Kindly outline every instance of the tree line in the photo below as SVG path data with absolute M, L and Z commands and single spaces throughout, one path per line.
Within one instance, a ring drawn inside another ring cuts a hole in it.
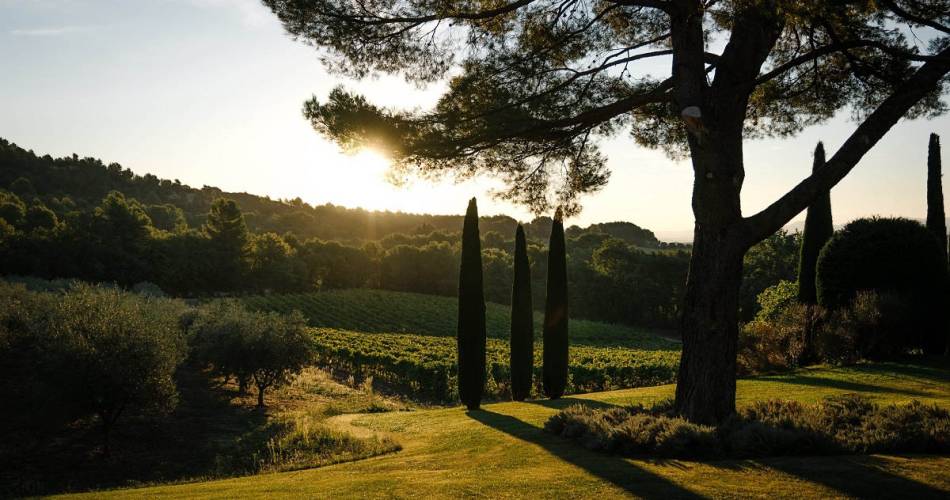
M 202 227 L 215 200 L 223 197 L 234 200 L 242 209 L 248 230 L 255 233 L 274 232 L 279 234 L 292 233 L 302 239 L 315 238 L 345 242 L 356 245 L 394 235 L 424 234 L 436 231 L 457 232 L 462 223 L 462 215 L 436 215 L 354 209 L 329 204 L 311 205 L 300 199 L 278 200 L 246 193 L 225 192 L 213 186 L 194 188 L 175 180 L 161 179 L 152 174 L 138 175 L 117 163 L 106 164 L 100 159 L 73 155 L 60 158 L 40 156 L 0 137 L 0 184 L 29 204 L 37 200 L 50 209 L 62 220 L 71 211 L 92 211 L 113 190 L 140 201 L 156 228 L 169 231 Z M 607 234 L 631 244 L 646 248 L 689 248 L 686 244 L 660 242 L 651 231 L 628 222 L 607 222 L 582 228 L 575 225 L 567 229 L 568 236 L 575 237 L 588 232 Z M 484 231 L 512 234 L 519 221 L 504 215 L 482 217 L 480 223 Z M 540 217 L 524 224 L 529 238 L 541 242 L 547 239 L 551 224 L 551 217 Z
M 75 279 L 96 282 L 113 282 L 128 287 L 149 282 L 170 295 L 188 297 L 229 294 L 298 292 L 363 287 L 449 296 L 456 294 L 460 251 L 458 230 L 391 234 L 378 240 L 362 242 L 327 241 L 316 238 L 303 239 L 294 233 L 254 233 L 247 225 L 244 212 L 234 200 L 220 198 L 211 205 L 202 225 L 194 229 L 183 223 L 165 224 L 162 213 L 120 192 L 110 192 L 92 208 L 58 213 L 38 199 L 27 202 L 14 192 L 0 190 L 0 274 Z M 570 296 L 577 317 L 627 324 L 674 328 L 688 268 L 689 253 L 681 249 L 648 249 L 632 245 L 605 232 L 585 232 L 573 235 L 565 230 L 569 245 L 567 261 Z M 794 279 L 798 236 L 781 232 L 748 252 L 743 293 L 744 312 L 750 319 L 756 309 L 755 295 L 781 279 Z M 510 285 L 514 270 L 514 228 L 509 235 L 492 230 L 482 233 L 486 301 L 510 304 Z M 522 229 L 534 290 L 545 289 L 547 256 L 542 242 L 529 239 L 527 227 Z M 543 309 L 543 299 L 537 295 L 532 302 L 534 309 Z
M 243 212 L 234 200 L 219 198 L 211 206 L 203 225 L 196 229 L 180 225 L 173 231 L 156 226 L 148 206 L 119 192 L 110 192 L 90 210 L 68 212 L 61 216 L 37 199 L 28 203 L 12 192 L 0 190 L 0 274 L 49 278 L 72 278 L 93 282 L 112 282 L 128 287 L 149 282 L 170 295 L 188 297 L 229 294 L 303 292 L 330 289 L 366 287 L 449 296 L 454 295 L 457 285 L 456 272 L 461 252 L 458 232 L 397 233 L 378 240 L 356 244 L 312 238 L 304 240 L 293 233 L 253 233 L 247 226 Z M 685 278 L 688 256 L 684 251 L 642 249 L 604 233 L 594 232 L 572 238 L 572 251 L 568 257 L 570 278 L 578 290 L 575 299 L 579 316 L 629 324 L 671 326 L 676 316 L 678 296 Z M 488 301 L 509 304 L 514 241 L 493 230 L 483 234 L 486 297 Z M 526 251 L 531 267 L 542 269 L 547 258 L 541 244 L 526 241 Z M 544 286 L 545 275 L 536 271 L 534 285 L 537 290 Z M 532 305 L 539 310 L 544 303 L 537 299 Z

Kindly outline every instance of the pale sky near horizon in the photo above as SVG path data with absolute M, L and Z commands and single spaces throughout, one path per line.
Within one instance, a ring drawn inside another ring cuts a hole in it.
M 302 103 L 312 94 L 322 99 L 339 83 L 366 94 L 373 102 L 389 106 L 427 107 L 439 96 L 440 86 L 419 90 L 394 77 L 354 83 L 325 73 L 314 49 L 289 39 L 269 10 L 256 0 L 0 0 L 0 136 L 39 154 L 93 156 L 128 167 L 138 174 L 149 173 L 199 187 L 206 185 L 280 198 L 300 197 L 310 203 L 430 213 L 462 213 L 467 198 L 478 195 L 482 214 L 506 213 L 523 220 L 532 218 L 524 209 L 488 199 L 491 180 L 459 184 L 416 181 L 398 188 L 385 181 L 386 160 L 372 154 L 343 155 L 336 145 L 317 135 L 301 115 Z M 584 198 L 584 212 L 568 222 L 573 224 L 625 220 L 653 230 L 662 239 L 681 242 L 690 239 L 693 218 L 690 206 L 692 175 L 688 162 L 673 162 L 659 152 L 638 147 L 623 135 L 603 143 L 613 175 L 605 190 Z M 831 193 L 836 224 L 867 215 L 897 215 L 920 219 L 926 216 L 926 146 L 930 131 L 943 135 L 945 148 L 950 150 L 950 118 L 900 122 Z M 746 179 L 742 197 L 744 213 L 750 214 L 764 207 L 809 174 L 814 143 L 823 140 L 830 157 L 856 126 L 844 114 L 827 124 L 810 128 L 791 140 L 747 141 L 745 149 Z

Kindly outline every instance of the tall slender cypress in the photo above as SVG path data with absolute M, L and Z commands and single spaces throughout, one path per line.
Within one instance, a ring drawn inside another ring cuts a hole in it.
M 522 401 L 530 395 L 533 372 L 533 310 L 531 294 L 531 280 L 525 233 L 523 227 L 519 224 L 516 231 L 514 259 L 514 278 L 512 290 L 511 313 L 510 352 L 511 398 L 516 401 Z
M 834 233 L 830 196 L 830 190 L 816 197 L 808 208 L 800 250 L 800 255 L 798 273 L 798 298 L 801 303 L 810 305 L 817 304 L 816 277 L 816 269 L 818 257 L 822 248 Z M 819 142 L 814 153 L 813 173 L 825 165 L 825 153 L 823 144 Z
M 929 140 L 928 157 L 927 200 L 928 208 L 926 226 L 936 237 L 942 252 L 943 261 L 947 263 L 947 233 L 942 186 L 942 172 L 940 144 L 938 135 L 932 133 Z
M 485 380 L 486 360 L 486 325 L 481 250 L 476 199 L 472 198 L 469 203 L 463 225 L 458 300 L 459 305 L 458 316 L 458 385 L 460 398 L 469 410 L 478 409 L 482 398 Z
M 565 240 L 561 208 L 555 213 L 549 245 L 546 304 L 543 331 L 543 361 L 542 374 L 543 390 L 546 396 L 552 399 L 556 399 L 562 396 L 566 387 L 568 375 L 569 346 L 568 339 L 568 302 Z

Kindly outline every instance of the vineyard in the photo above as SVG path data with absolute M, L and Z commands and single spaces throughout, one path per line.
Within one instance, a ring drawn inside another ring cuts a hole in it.
M 300 311 L 307 317 L 311 326 L 374 333 L 409 333 L 418 335 L 454 337 L 456 333 L 457 303 L 455 298 L 409 293 L 362 289 L 351 289 L 299 294 L 253 296 L 244 299 L 245 305 L 251 309 L 283 312 Z M 641 349 L 678 350 L 678 345 L 648 332 L 625 326 L 571 319 L 570 334 L 572 345 L 588 345 L 630 347 Z M 510 307 L 488 302 L 486 312 L 488 336 L 492 338 L 508 339 Z M 535 331 L 540 335 L 543 314 L 535 312 Z
M 452 400 L 457 396 L 455 382 L 456 362 L 456 342 L 454 338 L 406 334 L 377 333 L 373 334 L 326 328 L 315 328 L 313 332 L 317 341 L 318 365 L 339 377 L 353 377 L 355 383 L 361 383 L 368 377 L 372 377 L 375 382 L 416 398 L 432 400 Z M 568 393 L 589 392 L 665 384 L 673 381 L 679 356 L 675 349 L 664 350 L 617 347 L 571 346 Z M 487 369 L 486 395 L 495 398 L 507 396 L 509 373 L 507 341 L 491 338 L 487 344 Z M 540 382 L 542 345 L 535 344 L 535 380 Z M 536 387 L 535 392 L 540 393 L 540 387 Z
M 457 302 L 454 298 L 408 293 L 358 289 L 299 294 L 256 296 L 244 298 L 245 305 L 252 309 L 285 312 L 299 310 L 307 317 L 317 341 L 318 365 L 342 379 L 351 379 L 358 385 L 370 377 L 375 384 L 417 399 L 447 401 L 456 399 L 456 340 Z M 582 320 L 570 320 L 571 342 L 568 393 L 578 393 L 655 385 L 673 382 L 679 358 L 679 345 L 656 335 L 629 327 Z M 507 397 L 509 376 L 509 307 L 489 302 L 486 312 L 488 334 L 486 395 L 493 398 Z M 535 345 L 535 379 L 540 381 L 542 344 Z M 542 313 L 535 314 L 536 338 L 540 340 Z

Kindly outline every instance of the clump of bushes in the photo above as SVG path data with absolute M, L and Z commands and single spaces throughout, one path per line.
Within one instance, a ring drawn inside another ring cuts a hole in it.
M 945 453 L 950 451 L 950 412 L 935 405 L 926 405 L 916 401 L 903 405 L 879 406 L 862 395 L 831 396 L 818 403 L 810 405 L 789 401 L 765 401 L 752 404 L 718 427 L 693 424 L 674 414 L 670 404 L 662 404 L 649 409 L 639 406 L 598 409 L 582 405 L 574 405 L 550 418 L 545 425 L 546 431 L 575 441 L 588 449 L 627 456 L 648 455 L 670 458 L 702 459 L 707 458 L 743 458 L 788 455 L 820 455 L 824 454 L 909 452 L 920 453 Z
M 58 294 L 29 292 L 24 286 L 0 283 L 0 359 L 4 360 L 0 369 L 0 398 L 10 406 L 5 414 L 7 429 L 20 429 L 40 434 L 84 418 L 95 417 L 101 427 L 105 454 L 109 451 L 109 435 L 120 417 L 131 412 L 163 413 L 172 409 L 178 401 L 173 375 L 186 356 L 186 344 L 178 319 L 185 306 L 179 301 L 150 298 L 112 288 L 74 284 Z
M 862 291 L 874 291 L 879 295 L 877 306 L 882 312 L 881 321 L 890 321 L 902 328 L 877 328 L 878 333 L 886 333 L 888 337 L 873 339 L 873 345 L 865 346 L 865 354 L 874 358 L 890 357 L 911 349 L 923 349 L 926 353 L 943 354 L 946 344 L 945 316 L 943 310 L 946 291 L 947 267 L 937 239 L 919 222 L 901 218 L 870 218 L 853 221 L 835 234 L 821 251 L 818 262 L 816 280 L 819 304 L 832 312 L 848 307 L 855 308 L 855 302 Z
M 912 307 L 903 297 L 895 293 L 879 293 L 872 290 L 858 291 L 849 306 L 830 312 L 822 325 L 816 340 L 816 347 L 819 354 L 824 361 L 835 364 L 850 364 L 863 359 L 886 359 L 907 351 L 906 339 L 912 326 L 904 322 Z
M 782 281 L 777 284 L 764 290 L 757 298 L 760 308 L 754 320 L 743 325 L 740 330 L 737 358 L 737 369 L 740 374 L 760 373 L 794 368 L 798 366 L 804 352 L 806 336 L 809 327 L 820 322 L 822 311 L 817 307 L 800 304 L 798 300 L 798 286 L 796 282 Z

